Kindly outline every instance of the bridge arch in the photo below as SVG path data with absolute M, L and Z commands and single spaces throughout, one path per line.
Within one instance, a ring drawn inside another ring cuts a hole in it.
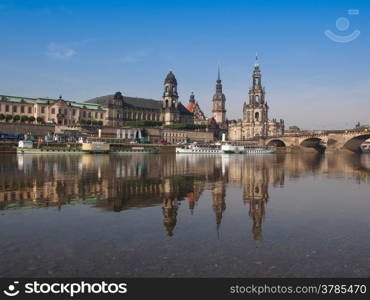
M 361 148 L 360 147 L 363 142 L 370 138 L 370 133 L 363 133 L 349 139 L 349 140 L 345 142 L 343 147 L 353 152 L 361 152 Z
M 319 152 L 321 152 L 321 153 L 325 151 L 325 147 L 321 138 L 317 137 L 309 137 L 305 139 L 304 139 L 300 142 L 300 146 L 309 148 L 313 148 Z
M 268 147 L 286 147 L 286 145 L 284 141 L 280 139 L 274 139 L 270 140 L 267 144 Z

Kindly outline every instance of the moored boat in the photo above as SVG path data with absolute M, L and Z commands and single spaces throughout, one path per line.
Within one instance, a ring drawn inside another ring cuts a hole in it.
M 222 153 L 229 154 L 240 154 L 244 153 L 244 146 L 240 146 L 234 145 L 227 143 L 221 146 Z
M 257 146 L 248 146 L 234 145 L 227 143 L 219 145 L 215 144 L 209 145 L 199 145 L 195 144 L 182 146 L 180 147 L 176 147 L 176 153 L 181 154 L 271 154 L 276 152 L 276 148 L 269 148 Z
M 110 151 L 110 144 L 101 142 L 92 142 L 90 143 L 83 143 L 81 148 L 83 152 L 92 153 L 109 153 Z
M 80 153 L 91 153 L 95 154 L 104 153 L 110 153 L 110 144 L 104 143 L 83 143 L 81 148 L 77 147 L 71 147 L 69 144 L 65 147 L 44 146 L 40 147 L 34 147 L 34 143 L 31 141 L 23 140 L 18 142 L 17 153 L 20 154 L 60 154 L 67 153 L 65 154 Z
M 190 145 L 185 145 L 180 147 L 176 147 L 176 153 L 181 154 L 219 154 L 223 153 L 221 149 L 221 146 L 217 145 L 197 145 L 192 144 Z
M 272 154 L 276 152 L 276 149 L 274 148 L 256 147 L 245 147 L 244 149 L 244 153 L 247 154 Z

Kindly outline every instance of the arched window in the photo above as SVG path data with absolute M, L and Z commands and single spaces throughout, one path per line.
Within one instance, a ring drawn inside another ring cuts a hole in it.
M 256 112 L 255 115 L 255 120 L 258 121 L 259 121 L 259 112 Z

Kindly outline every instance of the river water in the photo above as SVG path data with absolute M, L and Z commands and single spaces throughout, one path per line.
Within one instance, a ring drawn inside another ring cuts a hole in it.
M 253 156 L 243 155 L 147 155 L 141 154 L 91 155 L 87 154 L 33 155 L 1 155 L 0 163 L 0 276 L 29 277 L 75 277 L 79 276 L 144 277 L 370 277 L 370 155 L 328 153 L 324 155 L 312 154 L 284 154 Z

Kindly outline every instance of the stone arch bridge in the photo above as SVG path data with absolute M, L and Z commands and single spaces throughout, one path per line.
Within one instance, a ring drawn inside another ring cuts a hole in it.
M 290 135 L 286 135 L 278 137 L 269 137 L 265 139 L 260 139 L 259 143 L 266 146 L 285 147 L 292 147 L 313 148 L 320 152 L 326 151 L 324 149 L 341 150 L 348 150 L 354 152 L 361 152 L 360 145 L 366 140 L 370 138 L 370 131 L 350 130 L 344 130 L 342 131 L 328 131 L 320 133 L 309 133 Z

